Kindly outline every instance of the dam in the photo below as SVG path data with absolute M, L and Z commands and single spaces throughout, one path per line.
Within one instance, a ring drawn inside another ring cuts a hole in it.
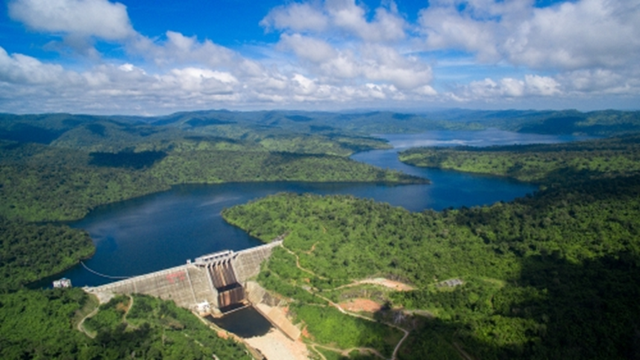
M 273 248 L 282 245 L 283 235 L 267 244 L 236 252 L 228 250 L 198 257 L 194 261 L 188 260 L 186 264 L 131 278 L 95 287 L 89 287 L 83 288 L 86 292 L 97 295 L 99 298 L 113 294 L 144 294 L 175 302 L 178 306 L 205 314 L 219 315 L 249 305 L 250 302 L 246 293 L 247 280 L 258 275 L 262 262 L 270 257 Z

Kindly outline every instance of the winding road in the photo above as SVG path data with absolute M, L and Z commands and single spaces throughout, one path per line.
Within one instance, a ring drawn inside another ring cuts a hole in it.
M 326 301 L 329 305 L 334 307 L 344 314 L 350 316 L 355 317 L 372 322 L 376 322 L 376 320 L 354 313 L 348 311 L 344 309 L 338 304 L 335 303 L 329 299 L 309 289 L 301 287 L 304 290 Z M 404 329 L 394 324 L 382 321 L 381 323 L 404 332 L 403 336 L 394 349 L 391 360 L 396 360 L 399 349 L 408 336 L 409 334 L 409 330 Z M 354 350 L 364 350 L 369 351 L 384 359 L 384 356 L 374 349 L 368 348 L 354 348 L 345 350 L 327 347 L 328 346 L 313 343 L 314 346 L 326 348 L 333 351 L 344 352 L 348 353 Z M 322 279 L 327 279 L 316 274 L 311 270 L 301 267 L 298 255 L 294 252 L 281 244 L 281 245 L 285 250 L 296 258 L 296 264 L 297 268 L 305 272 Z M 353 284 L 348 284 L 352 286 L 362 282 L 357 281 Z M 335 289 L 344 287 L 346 286 L 344 285 Z

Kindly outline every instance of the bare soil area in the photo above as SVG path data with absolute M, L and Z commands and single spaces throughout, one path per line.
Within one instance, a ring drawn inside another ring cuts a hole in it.
M 372 313 L 378 311 L 382 308 L 382 305 L 372 300 L 368 299 L 353 299 L 340 303 L 339 306 L 345 310 L 352 312 L 370 312 Z
M 273 329 L 263 336 L 248 338 L 244 340 L 252 347 L 260 351 L 267 359 L 290 360 L 305 360 L 309 358 L 309 353 L 306 345 L 300 340 L 294 341 L 290 339 L 278 330 Z
M 379 285 L 398 291 L 410 291 L 415 289 L 411 286 L 400 282 L 387 279 L 383 278 L 375 278 L 373 279 L 366 279 L 358 281 L 354 284 L 370 284 Z

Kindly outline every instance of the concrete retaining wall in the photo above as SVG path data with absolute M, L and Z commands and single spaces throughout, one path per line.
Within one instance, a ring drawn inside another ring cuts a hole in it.
M 265 245 L 240 251 L 234 254 L 233 259 L 233 267 L 236 275 L 237 281 L 243 284 L 249 279 L 258 275 L 259 274 L 262 262 L 270 257 L 272 252 L 273 248 L 282 244 L 282 240 L 277 240 Z
M 210 275 L 206 267 L 195 263 L 190 263 L 183 265 L 96 287 L 84 288 L 87 292 L 97 294 L 111 293 L 116 294 L 131 294 L 136 293 L 154 296 L 166 300 L 173 300 L 179 306 L 190 309 L 194 308 L 196 304 L 206 301 L 214 308 L 218 308 L 218 292 L 214 286 Z M 257 276 L 260 270 L 261 263 L 270 256 L 273 248 L 280 245 L 283 241 L 275 241 L 268 244 L 230 254 L 231 263 L 238 282 L 244 285 L 249 278 Z
M 180 266 L 167 269 L 96 287 L 85 289 L 90 293 L 99 293 L 130 294 L 134 293 L 150 295 L 166 300 L 173 300 L 179 306 L 187 308 L 191 308 L 196 304 L 207 300 L 212 306 L 217 306 L 217 291 L 211 285 L 206 269 L 199 268 L 191 264 L 187 264 Z

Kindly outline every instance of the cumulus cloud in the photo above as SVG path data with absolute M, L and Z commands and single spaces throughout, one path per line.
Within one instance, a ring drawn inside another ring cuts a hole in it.
M 233 85 L 238 82 L 234 76 L 226 72 L 222 72 L 199 68 L 189 67 L 178 69 L 172 69 L 169 74 L 158 77 L 159 81 L 166 84 L 172 84 L 188 92 L 200 94 L 228 94 L 233 93 Z
M 260 24 L 268 29 L 276 29 L 274 30 L 308 33 L 342 32 L 366 41 L 378 42 L 399 40 L 405 37 L 405 28 L 409 26 L 404 19 L 398 14 L 395 3 L 391 2 L 388 8 L 380 7 L 375 10 L 375 14 L 372 20 L 367 20 L 367 10 L 361 6 L 356 4 L 354 0 L 327 0 L 321 3 L 294 3 L 277 7 L 270 11 Z
M 166 40 L 163 41 L 153 40 L 143 36 L 137 36 L 134 41 L 130 42 L 128 46 L 129 51 L 151 60 L 158 65 L 166 65 L 176 63 L 199 63 L 212 67 L 237 65 L 238 59 L 238 55 L 233 51 L 225 47 L 216 44 L 209 40 L 199 41 L 195 36 L 191 37 L 187 37 L 180 33 L 172 31 L 166 31 Z
M 560 85 L 554 78 L 532 75 L 525 75 L 523 79 L 519 79 L 507 77 L 496 81 L 489 78 L 479 81 L 474 81 L 457 89 L 453 94 L 458 101 L 466 101 L 482 99 L 490 99 L 519 98 L 527 96 L 549 96 L 561 94 Z
M 402 89 L 410 89 L 429 84 L 432 79 L 432 71 L 430 67 L 419 59 L 415 57 L 403 55 L 392 47 L 376 44 L 362 44 L 345 49 L 336 49 L 332 48 L 322 41 L 297 35 L 289 36 L 284 34 L 282 43 L 292 48 L 295 53 L 301 58 L 310 60 L 314 63 L 305 69 L 321 77 L 326 81 L 332 83 L 338 83 L 348 79 L 364 83 L 374 81 L 378 81 L 390 84 Z
M 0 81 L 13 84 L 43 85 L 48 84 L 55 84 L 59 79 L 64 78 L 68 82 L 72 77 L 70 72 L 65 71 L 61 65 L 53 64 L 45 64 L 34 58 L 20 54 L 13 54 L 10 56 L 4 49 L 0 47 Z
M 65 70 L 61 65 L 44 63 L 34 58 L 19 54 L 9 54 L 0 47 L 0 107 L 3 111 L 22 112 L 26 109 L 30 111 L 47 112 L 133 113 L 160 114 L 172 111 L 218 107 L 233 108 L 257 108 L 301 106 L 306 109 L 311 104 L 326 106 L 365 104 L 376 99 L 378 106 L 386 101 L 397 100 L 407 96 L 392 84 L 363 83 L 359 84 L 329 83 L 325 80 L 296 73 L 286 75 L 279 71 L 266 71 L 257 76 L 241 72 L 215 70 L 201 66 L 184 66 L 177 64 L 159 72 L 150 72 L 146 69 L 130 63 L 101 64 L 83 71 Z M 417 99 L 423 97 L 427 93 L 416 91 L 412 96 Z
M 106 0 L 11 0 L 8 5 L 10 18 L 22 22 L 34 30 L 66 34 L 78 37 L 97 37 L 107 40 L 121 40 L 133 36 L 135 32 L 132 27 L 125 6 L 120 3 L 112 3 Z
M 535 10 L 529 19 L 518 27 L 512 35 L 504 39 L 504 50 L 512 62 L 524 64 L 535 68 L 553 66 L 565 69 L 574 69 L 588 67 L 614 67 L 625 66 L 631 61 L 638 62 L 640 53 L 640 0 L 583 0 L 575 3 L 564 3 L 559 6 Z
M 404 19 L 399 16 L 393 6 L 391 11 L 381 7 L 376 9 L 374 17 L 372 21 L 367 21 L 365 9 L 355 4 L 354 0 L 328 0 L 325 4 L 325 10 L 331 19 L 332 24 L 339 28 L 356 35 L 360 38 L 369 41 L 391 41 L 401 39 L 405 37 L 404 27 L 406 26 Z
M 410 23 L 391 1 L 384 1 L 380 7 L 371 9 L 354 0 L 322 0 L 286 3 L 271 10 L 260 23 L 266 30 L 280 33 L 276 44 L 260 44 L 234 50 L 209 40 L 168 30 L 161 38 L 150 38 L 134 30 L 124 5 L 106 0 L 9 0 L 9 15 L 31 29 L 60 36 L 64 41 L 49 46 L 66 46 L 75 49 L 80 56 L 89 56 L 97 60 L 68 67 L 17 53 L 9 54 L 0 46 L 0 111 L 58 111 L 110 113 L 165 113 L 171 111 L 219 107 L 232 108 L 340 108 L 349 107 L 420 106 L 426 102 L 451 104 L 451 100 L 468 103 L 525 102 L 529 99 L 586 99 L 607 96 L 639 97 L 640 89 L 640 0 L 584 0 L 568 1 L 543 8 L 534 7 L 534 0 L 507 1 L 497 0 L 429 0 L 429 6 L 419 12 L 417 23 Z M 93 44 L 100 41 L 120 43 L 125 51 L 125 57 L 114 59 L 98 53 Z M 458 65 L 460 77 L 451 70 L 455 62 L 444 55 L 451 50 L 461 50 L 467 62 Z M 496 70 L 477 81 L 478 62 L 488 64 L 483 69 Z M 449 78 L 461 82 L 447 83 L 439 79 L 446 66 Z
M 290 51 L 302 62 L 305 72 L 316 77 L 329 84 L 342 83 L 346 80 L 359 85 L 370 83 L 390 85 L 397 89 L 409 90 L 430 84 L 432 77 L 432 71 L 430 66 L 416 56 L 401 53 L 397 42 L 406 39 L 405 29 L 408 25 L 405 20 L 398 12 L 394 3 L 389 1 L 388 6 L 375 9 L 372 17 L 368 17 L 368 10 L 351 0 L 328 0 L 323 2 L 305 3 L 294 3 L 273 9 L 262 21 L 262 25 L 282 32 L 277 48 L 286 51 Z M 313 20 L 308 23 L 301 22 L 299 17 L 303 14 Z M 378 97 L 380 92 L 368 92 Z
M 325 62 L 335 57 L 337 53 L 333 48 L 333 47 L 323 40 L 297 34 L 287 35 L 289 34 L 283 34 L 280 39 L 280 47 L 284 49 L 289 49 L 294 51 L 297 56 L 303 59 L 311 61 L 315 63 L 320 63 Z
M 640 70 L 636 69 L 628 69 L 622 72 L 617 72 L 607 69 L 595 69 L 593 70 L 579 70 L 563 73 L 558 75 L 558 80 L 565 85 L 566 91 L 571 94 L 582 95 L 586 94 L 601 95 L 617 94 L 626 95 L 636 95 L 640 93 Z
M 640 0 L 583 0 L 567 2 L 544 8 L 534 8 L 533 1 L 461 0 L 439 0 L 431 2 L 431 6 L 421 11 L 419 20 L 426 44 L 430 49 L 460 49 L 474 53 L 482 61 L 493 62 L 504 61 L 537 69 L 550 69 L 572 70 L 588 67 L 621 67 L 638 62 L 640 55 Z
M 329 20 L 327 16 L 319 9 L 307 3 L 292 3 L 286 6 L 279 6 L 270 11 L 268 15 L 259 24 L 265 28 L 282 29 L 290 29 L 297 32 L 312 31 L 320 32 L 328 28 Z

